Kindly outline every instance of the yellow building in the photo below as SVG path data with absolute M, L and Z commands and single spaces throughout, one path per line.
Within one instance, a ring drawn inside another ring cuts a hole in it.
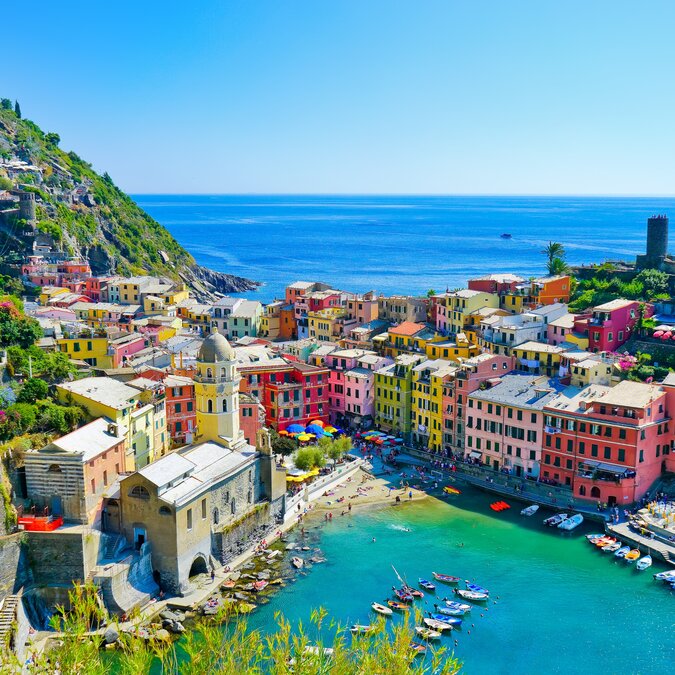
M 425 352 L 429 359 L 443 359 L 456 362 L 460 359 L 467 359 L 477 355 L 481 352 L 478 345 L 470 342 L 464 333 L 459 333 L 454 340 L 445 340 L 438 342 L 431 342 L 426 345 Z
M 455 334 L 463 332 L 466 326 L 471 325 L 469 316 L 474 314 L 483 308 L 499 308 L 499 296 L 496 294 L 468 289 L 462 289 L 457 291 L 446 294 L 445 302 L 447 310 L 447 317 L 448 329 L 450 333 Z
M 413 368 L 425 359 L 422 355 L 404 354 L 396 357 L 394 363 L 375 371 L 375 424 L 380 428 L 401 435 L 405 440 L 409 439 L 411 428 L 412 400 L 413 384 Z
M 70 293 L 69 289 L 61 287 L 51 286 L 43 286 L 39 297 L 40 305 L 47 305 L 49 301 L 56 297 L 65 293 Z
M 452 378 L 457 370 L 457 365 L 449 361 L 441 359 L 435 360 L 426 360 L 415 366 L 412 371 L 411 430 L 413 443 L 418 444 L 432 451 L 440 451 L 443 447 L 443 385 Z
M 344 319 L 346 316 L 346 309 L 339 307 L 329 307 L 316 311 L 307 313 L 308 325 L 308 336 L 322 342 L 332 342 L 336 341 L 342 336 L 343 332 Z
M 528 341 L 512 348 L 512 354 L 516 359 L 516 368 L 521 371 L 544 375 L 551 377 L 559 375 L 561 356 L 566 350 L 561 347 L 533 341 Z
M 126 436 L 126 470 L 143 467 L 167 452 L 169 439 L 166 428 L 166 420 L 164 395 L 151 395 L 108 377 L 91 377 L 56 385 L 57 397 L 62 402 L 82 406 L 92 418 L 104 417 L 117 427 L 116 435 Z
M 189 290 L 183 287 L 181 287 L 167 292 L 160 296 L 166 305 L 171 306 L 177 305 L 185 300 L 189 299 L 190 295 Z
M 85 336 L 74 338 L 61 338 L 57 339 L 57 343 L 59 350 L 67 355 L 69 359 L 84 361 L 90 365 L 101 368 L 107 368 L 111 367 L 111 358 L 108 354 L 108 337 L 99 337 Z
M 259 336 L 273 340 L 279 337 L 281 326 L 281 307 L 285 304 L 281 301 L 276 301 L 264 306 L 260 322 L 260 327 Z

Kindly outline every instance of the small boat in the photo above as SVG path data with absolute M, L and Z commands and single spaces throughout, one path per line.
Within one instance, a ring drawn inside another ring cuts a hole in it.
M 596 546 L 601 549 L 605 547 L 606 546 L 616 543 L 617 539 L 614 537 L 606 536 L 608 537 L 604 537 L 597 541 L 595 543 Z
M 301 557 L 294 556 L 291 560 L 292 565 L 297 569 L 301 569 L 304 565 L 304 561 Z
M 430 613 L 430 618 L 435 620 L 444 622 L 449 624 L 452 626 L 458 626 L 462 624 L 462 619 L 457 617 L 447 615 L 439 613 Z
M 412 641 L 411 641 L 410 645 L 410 649 L 417 655 L 418 654 L 422 654 L 426 652 L 427 647 L 423 644 Z
M 458 589 L 454 589 L 455 594 L 462 598 L 467 600 L 480 601 L 485 601 L 490 597 L 486 594 L 470 590 Z
M 576 514 L 571 517 L 559 523 L 557 527 L 566 531 L 570 531 L 576 528 L 582 523 L 584 519 L 581 514 Z
M 641 554 L 640 550 L 638 549 L 632 549 L 624 556 L 624 560 L 629 563 L 632 563 L 636 561 L 640 558 Z
M 472 591 L 479 593 L 486 594 L 484 595 L 489 596 L 489 591 L 485 588 L 476 584 L 471 583 L 467 580 L 465 581 L 466 589 Z
M 254 582 L 253 583 L 253 589 L 257 592 L 264 590 L 269 584 L 270 583 L 266 580 L 262 580 Z
M 388 600 L 387 605 L 393 609 L 400 611 L 408 611 L 410 606 L 404 603 L 392 600 Z
M 614 556 L 618 558 L 624 558 L 626 555 L 631 550 L 629 546 L 624 546 L 617 550 L 614 554 Z
M 420 590 L 406 585 L 407 586 L 403 586 L 403 590 L 411 595 L 415 598 L 420 598 L 420 599 L 424 597 L 424 593 Z
M 444 583 L 451 584 L 457 584 L 462 580 L 458 577 L 452 576 L 440 573 L 432 572 L 432 574 L 436 580 Z
M 427 580 L 419 578 L 418 583 L 421 587 L 426 589 L 428 591 L 435 591 L 436 587 L 433 583 Z
M 274 550 L 267 555 L 267 559 L 268 561 L 273 559 L 279 555 L 281 555 L 281 551 L 279 550 Z
M 637 570 L 642 571 L 646 569 L 652 565 L 652 558 L 649 554 L 637 560 L 636 567 Z
M 605 533 L 592 533 L 594 534 L 589 534 L 585 535 L 587 540 L 589 540 L 598 539 L 603 537 L 606 536 Z
M 431 618 L 427 617 L 423 619 L 423 623 L 428 627 L 436 631 L 443 631 L 452 629 L 452 625 L 446 621 L 438 620 Z
M 395 596 L 402 602 L 412 602 L 414 598 L 411 594 L 406 591 L 402 589 L 397 589 L 392 586 L 392 590 Z
M 460 490 L 452 486 L 446 486 L 443 489 L 443 493 L 455 495 L 461 494 Z
M 306 654 L 331 657 L 334 653 L 334 649 L 332 648 L 315 645 L 306 645 L 303 651 Z
M 446 606 L 451 609 L 456 609 L 464 612 L 468 612 L 471 610 L 472 606 L 468 604 L 446 599 L 444 601 Z
M 564 513 L 559 513 L 544 519 L 543 523 L 549 527 L 553 527 L 558 525 L 562 522 L 568 518 L 568 514 Z
M 392 609 L 377 602 L 373 602 L 371 606 L 374 611 L 385 616 L 391 616 L 393 613 Z
M 416 626 L 415 631 L 418 635 L 424 639 L 428 640 L 437 639 L 441 637 L 441 632 L 433 630 L 425 626 Z
M 445 607 L 440 607 L 436 606 L 435 611 L 441 614 L 449 616 L 463 616 L 465 613 L 465 611 L 460 609 Z
M 654 579 L 668 582 L 675 581 L 675 570 L 669 570 L 663 572 L 655 573 L 653 576 Z
M 601 550 L 608 553 L 613 553 L 617 551 L 622 547 L 622 543 L 620 541 L 616 541 L 607 545 L 603 546 Z
M 521 515 L 526 516 L 531 516 L 538 511 L 540 505 L 534 504 L 531 505 L 521 510 Z
M 500 236 L 500 238 L 505 239 L 510 239 L 512 238 L 512 234 L 508 233 L 502 233 Z
M 491 504 L 490 503 L 490 508 L 495 511 L 499 512 L 510 509 L 510 505 L 507 503 L 503 501 L 498 501 Z
M 353 624 L 349 629 L 351 633 L 356 634 L 363 634 L 371 632 L 374 628 L 370 625 Z

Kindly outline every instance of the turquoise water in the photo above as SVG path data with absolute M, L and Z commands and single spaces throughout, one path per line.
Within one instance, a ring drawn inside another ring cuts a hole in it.
M 632 259 L 645 250 L 646 219 L 654 213 L 675 212 L 675 198 L 388 196 L 153 195 L 136 195 L 137 202 L 170 231 L 201 263 L 214 269 L 261 281 L 265 284 L 258 292 L 246 294 L 264 301 L 281 296 L 286 285 L 299 278 L 326 281 L 342 289 L 365 292 L 372 289 L 384 293 L 425 293 L 430 287 L 438 291 L 463 286 L 470 277 L 495 272 L 513 272 L 527 277 L 545 272 L 541 249 L 550 239 L 564 243 L 570 264 L 597 262 L 610 258 Z M 501 239 L 499 235 L 506 232 L 514 236 L 509 240 Z
M 655 568 L 643 573 L 592 548 L 582 535 L 598 528 L 592 524 L 567 535 L 544 527 L 542 510 L 529 519 L 520 516 L 515 501 L 511 510 L 494 516 L 487 506 L 495 498 L 468 487 L 461 495 L 445 502 L 436 499 L 389 508 L 361 511 L 308 527 L 307 539 L 312 547 L 316 541 L 328 559 L 280 591 L 251 617 L 251 626 L 265 630 L 274 626 L 273 613 L 280 609 L 288 619 L 308 621 L 310 608 L 324 606 L 332 617 L 344 623 L 371 621 L 370 602 L 387 600 L 396 581 L 391 564 L 411 582 L 437 571 L 469 579 L 489 588 L 492 596 L 486 611 L 477 606 L 466 617 L 463 628 L 451 634 L 459 641 L 456 651 L 468 674 L 521 673 L 671 673 L 675 656 L 675 598 L 666 586 L 651 579 Z M 437 596 L 450 595 L 449 588 L 438 584 Z M 430 610 L 433 604 L 428 593 L 424 601 Z M 442 638 L 451 647 L 452 639 Z

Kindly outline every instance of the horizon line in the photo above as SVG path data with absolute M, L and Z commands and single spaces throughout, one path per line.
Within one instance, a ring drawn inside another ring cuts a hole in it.
M 569 193 L 433 193 L 413 192 L 409 193 L 381 192 L 262 192 L 258 191 L 228 192 L 168 192 L 125 190 L 129 195 L 166 196 L 182 195 L 189 196 L 258 196 L 293 197 L 446 197 L 480 197 L 489 198 L 493 197 L 508 198 L 572 198 L 661 199 L 675 199 L 675 194 L 621 193 L 583 193 L 579 194 Z

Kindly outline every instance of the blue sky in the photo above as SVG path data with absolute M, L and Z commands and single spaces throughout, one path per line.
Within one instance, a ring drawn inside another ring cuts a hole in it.
M 25 116 L 62 135 L 62 147 L 74 150 L 130 192 L 287 193 L 582 194 L 675 194 L 675 91 L 673 87 L 675 2 L 504 0 L 381 1 L 377 0 L 244 0 L 69 2 L 38 1 L 29 5 L 14 2 L 3 9 L 3 60 L 0 95 L 19 99 Z

